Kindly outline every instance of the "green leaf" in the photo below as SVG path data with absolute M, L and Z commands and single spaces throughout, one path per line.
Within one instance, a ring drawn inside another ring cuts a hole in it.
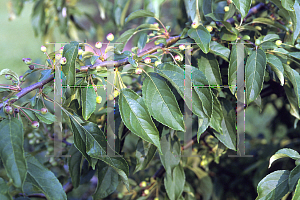
M 207 54 L 201 54 L 200 60 L 199 58 L 198 61 L 198 67 L 204 74 L 208 80 L 210 86 L 214 87 L 215 86 L 220 86 L 222 85 L 221 72 L 220 74 L 219 64 L 213 54 L 209 53 Z
M 48 76 L 51 76 L 52 69 L 49 69 L 45 70 L 41 70 L 41 76 L 39 80 L 38 81 L 40 82 L 46 80 L 48 78 L 50 77 Z
M 258 196 L 257 196 L 256 200 L 263 200 L 280 199 L 289 191 L 288 184 L 288 180 L 290 172 L 287 170 L 278 170 L 276 171 L 271 173 L 262 179 L 259 183 L 257 187 Z
M 218 99 L 216 95 L 214 93 L 213 96 L 213 108 L 212 115 L 210 123 L 210 126 L 217 131 L 217 132 L 222 133 L 222 127 L 221 123 L 222 123 L 224 116 L 223 118 L 223 113 L 222 109 L 221 104 Z
M 300 120 L 299 109 L 297 96 L 295 94 L 294 90 L 290 87 L 289 87 L 286 85 L 284 85 L 284 89 L 287 97 L 290 104 L 290 114 L 294 116 L 295 117 Z
M 281 3 L 283 7 L 287 10 L 292 11 L 294 11 L 294 8 L 295 0 L 281 0 Z
M 13 185 L 18 188 L 22 188 L 24 183 L 27 171 L 27 167 L 25 159 L 23 144 L 24 144 L 24 140 L 23 125 L 21 121 L 16 118 L 12 118 L 10 119 L 5 119 L 0 122 L 0 156 L 3 162 L 3 164 L 9 177 L 13 179 Z
M 221 57 L 222 58 L 227 61 L 229 60 L 230 50 L 222 45 L 215 41 L 211 41 L 210 46 L 210 52 L 216 55 Z
M 193 29 L 193 28 L 188 31 L 188 36 L 195 40 L 197 44 L 201 49 L 204 53 L 208 53 L 210 49 L 210 46 L 211 36 L 207 29 L 204 26 L 200 25 L 199 25 L 197 29 Z
M 204 200 L 210 200 L 212 196 L 213 190 L 213 184 L 211 179 L 208 173 L 202 170 L 201 168 L 197 167 L 188 167 L 189 169 L 195 173 L 198 178 L 200 182 L 199 188 L 200 188 L 203 199 Z
M 134 56 L 130 56 L 129 58 L 128 56 L 128 62 L 134 67 L 138 67 L 138 65 L 136 61 L 133 57 Z
M 137 144 L 136 153 L 136 159 L 137 163 L 134 172 L 135 173 L 141 170 L 144 170 L 150 162 L 154 156 L 157 149 L 157 147 L 150 143 L 148 143 L 144 141 L 140 138 Z
M 275 34 L 268 34 L 263 38 L 263 42 L 271 41 L 278 40 L 280 39 L 279 35 Z
M 198 121 L 198 125 L 197 140 L 199 144 L 199 140 L 201 135 L 208 127 L 210 123 L 210 119 L 208 118 L 200 119 L 199 117 Z
M 221 132 L 214 132 L 214 134 L 224 145 L 230 149 L 235 150 L 236 150 L 236 145 L 237 141 L 236 134 L 236 114 L 235 110 L 227 99 L 221 98 L 221 102 L 222 108 L 221 106 L 223 117 L 221 121 L 222 134 L 219 133 Z
M 198 3 L 197 1 L 199 0 L 184 0 L 185 4 L 187 4 L 186 7 L 188 8 L 187 12 L 191 18 L 192 22 L 196 22 L 198 25 L 200 21 L 201 21 L 199 9 Z
M 43 165 L 33 156 L 27 153 L 26 152 L 26 157 L 28 169 L 27 174 L 26 181 L 31 183 L 40 189 L 45 195 L 47 199 L 52 200 L 67 200 L 67 196 L 61 184 L 53 173 L 49 170 Z
M 94 112 L 96 108 L 96 93 L 93 87 L 92 86 L 88 86 L 86 82 L 85 82 L 80 86 L 87 86 L 85 87 L 81 87 L 81 91 L 82 109 L 82 115 L 85 120 L 88 120 L 90 117 L 93 112 L 94 114 Z
M 97 61 L 100 56 L 97 56 L 93 55 L 90 59 L 92 65 L 94 65 L 96 61 Z
M 47 124 L 51 124 L 55 122 L 57 120 L 55 115 L 51 114 L 53 113 L 48 112 L 45 114 L 41 114 L 40 111 L 33 110 L 33 111 L 38 119 L 42 122 Z
M 161 143 L 163 155 L 160 155 L 160 158 L 161 162 L 165 169 L 167 174 L 171 175 L 172 172 L 177 165 L 178 167 L 179 161 L 180 163 L 181 147 L 177 137 L 172 141 L 171 138 L 170 134 L 161 138 Z
M 27 117 L 28 116 L 31 121 L 37 121 L 37 118 L 32 110 L 26 109 L 22 109 L 21 107 L 20 112 L 24 117 L 26 113 Z
M 164 183 L 168 196 L 170 199 L 171 200 L 175 200 L 179 199 L 183 191 L 185 180 L 186 179 L 183 167 L 179 164 L 173 170 L 171 175 L 167 174 L 164 179 Z
M 133 35 L 135 34 L 136 30 L 137 29 L 130 29 L 126 31 L 116 40 L 116 43 L 121 43 L 119 44 L 114 45 L 116 50 L 120 52 L 122 52 L 126 44 Z
M 300 194 L 300 180 L 299 178 L 298 183 L 295 190 L 294 195 L 292 200 L 299 200 Z
M 6 183 L 1 177 L 0 180 L 0 199 L 3 200 L 12 200 L 12 197 L 9 195 L 8 190 L 9 192 L 9 187 Z
M 288 11 L 288 12 L 293 24 L 293 29 L 292 44 L 294 44 L 298 37 L 300 32 L 300 4 L 299 4 L 300 2 L 295 1 L 294 7 L 294 11 Z
M 147 34 L 148 33 L 144 32 L 142 33 L 141 33 L 139 38 L 138 43 L 137 45 L 140 50 L 141 50 L 145 47 L 147 40 Z
M 290 173 L 288 182 L 289 184 L 289 191 L 292 192 L 296 189 L 296 185 L 300 177 L 300 165 L 296 166 Z
M 248 13 L 251 5 L 251 0 L 232 0 L 237 9 L 240 11 L 241 15 L 241 20 L 243 20 L 244 16 L 245 18 Z
M 166 47 L 167 43 L 165 38 L 160 38 L 155 41 L 159 43 L 157 44 L 161 44 L 161 43 L 165 45 Z
M 149 76 L 147 76 L 143 83 L 142 92 L 144 101 L 146 105 L 151 116 L 164 125 L 176 130 L 184 131 L 185 129 L 183 117 L 174 94 L 172 92 L 168 86 L 165 79 L 160 76 L 156 73 L 149 73 Z
M 202 119 L 211 117 L 212 109 L 212 96 L 210 88 L 197 88 L 199 87 L 208 85 L 208 81 L 206 79 L 204 75 L 201 71 L 194 67 L 192 67 L 192 83 L 195 87 L 192 88 L 192 97 L 185 97 L 185 98 L 189 98 L 189 101 L 192 102 L 192 106 L 187 103 L 188 108 L 192 110 L 192 112 Z M 184 83 L 185 77 L 183 69 L 171 63 L 163 63 L 156 68 L 157 72 L 162 76 L 168 80 L 175 88 L 183 99 L 184 99 Z
M 279 150 L 272 156 L 271 157 L 269 163 L 269 168 L 272 164 L 272 163 L 278 159 L 282 158 L 287 157 L 291 158 L 295 160 L 300 159 L 300 156 L 298 152 L 292 149 L 286 148 L 284 148 Z
M 284 84 L 284 70 L 281 60 L 276 56 L 271 54 L 267 54 L 267 62 L 271 67 L 271 68 L 275 73 L 279 79 L 282 87 Z
M 151 12 L 146 10 L 138 10 L 134 12 L 129 15 L 125 20 L 126 24 L 127 23 L 132 20 L 137 18 L 144 17 L 155 17 L 154 13 Z
M 298 107 L 300 107 L 300 76 L 298 72 L 290 67 L 289 65 L 283 63 L 283 66 L 286 74 L 289 80 L 292 82 L 294 89 L 296 95 L 298 100 Z
M 76 69 L 75 64 L 76 66 L 76 60 L 78 53 L 78 51 L 79 43 L 74 41 L 69 44 L 65 45 L 63 51 L 63 58 L 64 56 L 67 60 L 67 62 L 66 64 L 62 66 L 62 71 L 66 77 L 66 84 L 71 86 L 75 85 Z M 73 90 L 73 89 L 74 88 L 70 89 Z
M 300 52 L 292 52 L 288 53 L 288 55 L 297 59 L 300 59 Z
M 1 69 L 0 75 L 4 75 L 8 74 L 12 76 L 18 81 L 19 81 L 19 76 L 13 71 L 9 69 L 3 69 L 2 71 Z
M 98 182 L 96 190 L 94 194 L 93 195 L 93 199 L 101 199 L 106 197 L 113 193 L 116 189 L 119 183 L 118 176 L 118 175 L 115 170 L 104 162 L 102 161 L 98 161 L 97 166 L 97 172 Z
M 223 27 L 222 26 L 220 36 L 222 40 L 231 41 L 235 41 L 237 38 L 237 34 L 231 30 L 229 31 L 227 28 Z
M 74 145 L 72 145 L 68 153 L 71 157 L 68 158 L 68 162 L 69 172 L 72 180 L 72 184 L 76 189 L 79 185 L 80 181 L 81 170 L 81 166 L 82 154 L 78 151 Z
M 263 50 L 259 49 L 252 51 L 247 59 L 247 62 L 245 68 L 245 79 L 246 93 L 247 105 L 248 105 L 258 97 L 262 89 L 264 78 L 264 74 L 266 66 L 266 56 Z
M 237 60 L 238 52 L 237 54 L 237 49 L 236 45 L 233 45 L 232 48 L 230 56 L 230 60 L 228 70 L 228 85 L 231 87 L 229 88 L 232 94 L 234 95 L 237 89 L 237 69 L 238 65 Z
M 285 26 L 281 24 L 278 22 L 271 20 L 273 19 L 258 17 L 260 18 L 254 18 L 252 22 L 250 23 L 260 23 L 275 27 L 279 28 L 286 31 L 289 31 L 289 29 Z
M 159 133 L 153 121 L 152 120 L 148 110 L 143 100 L 140 96 L 130 89 L 124 88 L 121 92 L 119 99 L 119 107 L 122 120 L 128 129 L 138 136 L 147 141 L 155 145 L 159 150 L 162 154 L 159 138 Z

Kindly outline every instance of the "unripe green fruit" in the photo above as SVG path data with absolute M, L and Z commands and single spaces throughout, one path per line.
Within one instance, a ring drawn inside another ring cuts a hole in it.
M 146 63 L 147 64 L 151 63 L 151 58 L 147 57 L 144 59 L 145 64 Z
M 41 50 L 42 52 L 46 52 L 47 48 L 45 46 L 41 46 Z
M 25 58 L 24 60 L 25 64 L 30 65 L 32 63 L 32 59 L 30 58 Z
M 240 39 L 246 40 L 250 40 L 250 36 L 249 35 L 245 35 Z
M 114 91 L 114 95 L 115 99 L 119 94 L 119 91 L 117 90 Z
M 186 45 L 183 44 L 179 45 L 179 49 L 182 50 L 186 49 L 185 48 L 185 46 Z
M 55 55 L 55 60 L 57 60 L 57 61 L 61 59 L 62 58 L 62 54 L 59 53 Z
M 6 106 L 4 109 L 5 113 L 9 114 L 9 115 L 13 113 L 13 110 L 11 106 Z
M 41 110 L 41 114 L 46 114 L 48 111 L 48 109 L 46 108 L 42 108 Z
M 159 25 L 156 21 L 153 25 L 155 25 L 155 27 L 157 27 L 158 29 Z
M 102 48 L 102 43 L 100 42 L 96 42 L 95 47 L 99 49 Z
M 117 197 L 120 199 L 123 199 L 124 195 L 122 193 L 118 193 Z
M 97 96 L 96 99 L 96 103 L 100 104 L 102 101 L 102 97 L 101 96 Z
M 155 197 L 154 200 L 159 200 L 159 198 L 157 197 Z
M 151 192 L 147 189 L 143 191 L 145 192 L 144 193 L 147 195 Z
M 157 45 L 160 43 L 157 41 L 155 41 L 154 44 Z
M 142 181 L 139 185 L 141 187 L 146 187 L 147 185 L 146 181 Z
M 278 40 L 274 43 L 278 46 L 280 46 L 282 43 L 282 41 L 280 40 Z
M 114 35 L 111 33 L 109 33 L 106 38 L 108 41 L 113 41 L 114 39 Z
M 34 128 L 38 128 L 39 126 L 39 122 L 35 121 L 34 120 L 31 124 L 32 127 Z
M 228 12 L 230 10 L 229 6 L 225 6 L 224 9 L 225 12 Z
M 205 27 L 207 28 L 206 29 L 210 32 L 212 32 L 213 28 L 213 27 L 209 25 Z
M 261 30 L 263 29 L 259 26 L 255 26 L 255 29 L 260 30 Z
M 39 138 L 38 140 L 37 138 L 35 141 L 36 144 L 39 144 L 40 142 Z
M 64 57 L 63 56 L 60 60 L 60 62 L 63 66 L 64 65 L 67 63 L 67 59 Z
M 162 61 L 159 60 L 155 61 L 155 66 L 159 66 L 158 65 L 162 63 L 160 62 Z
M 55 161 L 51 163 L 53 167 L 54 166 L 57 166 L 58 163 Z
M 35 143 L 35 139 L 30 139 L 29 142 L 30 145 L 33 145 Z
M 191 26 L 191 27 L 195 29 L 200 25 L 198 23 L 194 22 L 193 22 Z
M 49 146 L 47 149 L 48 152 L 51 152 L 55 149 L 51 146 Z
M 8 183 L 6 184 L 9 186 L 11 186 L 13 184 L 13 180 L 14 179 L 10 178 Z
M 261 40 L 260 39 L 256 39 L 255 44 L 257 46 L 259 46 L 261 44 Z
M 299 159 L 295 161 L 295 164 L 296 166 L 300 165 L 300 159 Z
M 82 55 L 83 51 L 82 49 L 78 49 L 78 54 L 79 56 Z
M 135 72 L 138 76 L 139 75 L 143 72 L 141 68 L 136 68 Z
M 60 54 L 63 54 L 63 51 L 64 47 L 61 47 L 59 51 Z
M 34 138 L 34 134 L 32 133 L 30 133 L 26 136 L 30 139 Z

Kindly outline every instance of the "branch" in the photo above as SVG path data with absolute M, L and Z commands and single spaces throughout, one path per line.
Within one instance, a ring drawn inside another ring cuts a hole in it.
M 114 67 L 119 67 L 123 65 L 129 64 L 128 58 L 127 58 L 117 61 L 106 61 L 93 65 L 82 66 L 80 70 L 76 68 L 76 72 L 87 72 L 89 68 L 94 69 L 98 66 L 106 67 L 109 66 L 114 65 Z M 40 82 L 38 82 L 32 85 L 22 89 L 20 92 L 15 95 L 19 98 L 18 99 L 14 99 L 9 102 L 13 103 L 16 102 L 16 101 L 30 92 L 36 89 L 41 88 L 46 84 L 54 80 L 54 75 L 51 75 L 46 79 Z M 147 54 L 150 54 L 155 52 L 159 49 L 165 47 L 165 45 L 161 43 L 161 44 L 155 46 L 141 52 L 137 54 L 139 58 Z M 178 41 L 180 37 L 180 35 L 169 38 L 167 41 L 167 46 L 171 45 Z M 7 104 L 10 100 L 8 98 L 5 102 L 0 104 L 0 110 L 3 106 L 3 104 Z

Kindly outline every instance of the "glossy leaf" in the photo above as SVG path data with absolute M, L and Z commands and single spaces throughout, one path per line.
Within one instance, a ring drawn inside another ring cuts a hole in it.
M 26 154 L 26 157 L 28 168 L 27 174 L 26 181 L 31 183 L 40 189 L 45 195 L 47 199 L 51 200 L 55 200 L 59 199 L 63 200 L 67 200 L 67 196 L 61 184 L 53 173 L 49 170 L 36 159 L 36 158 L 29 154 Z
M 146 168 L 154 156 L 156 152 L 157 148 L 157 147 L 150 143 L 148 143 L 144 141 L 140 138 L 137 144 L 136 155 L 136 160 L 137 162 L 136 167 L 134 173 L 138 172 L 138 171 L 146 169 Z
M 295 160 L 300 159 L 300 156 L 298 152 L 292 149 L 286 148 L 284 148 L 279 150 L 272 156 L 271 157 L 269 163 L 269 168 L 272 164 L 272 163 L 278 159 L 286 157 L 289 157 Z
M 51 124 L 55 122 L 56 120 L 56 116 L 49 112 L 48 112 L 45 114 L 41 114 L 41 112 L 39 111 L 33 110 L 33 111 L 38 119 L 42 122 L 47 124 Z
M 294 116 L 295 117 L 300 120 L 299 109 L 297 96 L 295 94 L 294 90 L 290 87 L 289 87 L 286 85 L 284 85 L 284 89 L 287 97 L 290 104 L 290 114 Z
M 138 48 L 142 50 L 145 46 L 147 41 L 147 34 L 148 33 L 144 32 L 142 33 L 141 33 L 139 38 L 137 46 L 138 46 Z
M 203 72 L 205 76 L 208 80 L 209 84 L 213 87 L 222 85 L 221 73 L 220 72 L 219 64 L 215 57 L 214 58 L 213 54 L 207 53 L 209 54 L 202 54 L 200 58 L 199 60 L 198 58 L 198 68 Z
M 295 190 L 294 195 L 292 200 L 299 200 L 300 196 L 300 179 L 299 179 Z
M 3 69 L 0 71 L 0 75 L 4 75 L 8 74 L 12 76 L 18 81 L 19 81 L 19 77 L 15 72 L 10 69 Z
M 279 35 L 275 34 L 274 34 L 268 34 L 263 38 L 263 42 L 272 41 L 281 39 L 279 37 Z
M 121 92 L 119 99 L 119 107 L 122 120 L 128 129 L 138 136 L 147 141 L 155 145 L 159 150 L 162 154 L 159 138 L 159 133 L 154 123 L 151 118 L 150 114 L 143 100 L 140 96 L 130 89 L 124 88 Z
M 66 84 L 71 86 L 75 85 L 76 67 L 76 60 L 78 53 L 79 42 L 72 42 L 64 46 L 63 53 L 63 58 L 64 56 L 67 60 L 67 62 L 66 64 L 62 66 L 62 71 L 66 77 Z
M 94 112 L 96 108 L 96 93 L 93 87 L 92 86 L 88 86 L 86 82 L 81 85 L 81 91 L 82 109 L 82 115 L 85 120 L 88 120 L 90 117 L 93 112 L 94 114 Z
M 216 55 L 221 57 L 222 58 L 227 61 L 229 60 L 230 50 L 222 45 L 215 41 L 211 41 L 210 46 L 210 52 Z
M 23 145 L 24 143 L 24 139 L 23 126 L 22 122 L 15 118 L 11 117 L 11 119 L 5 119 L 0 122 L 0 156 L 8 176 L 13 179 L 13 185 L 18 188 L 22 188 L 24 183 L 27 171 L 27 167 L 25 158 Z
M 289 65 L 283 63 L 283 66 L 286 74 L 289 80 L 292 82 L 294 89 L 296 95 L 298 100 L 298 107 L 300 107 L 300 76 L 298 72 L 290 67 Z
M 210 123 L 210 119 L 209 118 L 206 118 L 202 119 L 198 119 L 198 125 L 197 140 L 199 144 L 200 137 L 203 132 L 207 129 Z
M 114 45 L 116 50 L 117 50 L 117 52 L 121 53 L 123 50 L 126 44 L 129 40 L 135 33 L 136 29 L 130 29 L 126 31 L 116 40 L 116 43 L 121 43 L 119 44 Z
M 207 86 L 208 82 L 205 76 L 201 71 L 194 67 L 190 67 L 193 75 L 192 78 L 192 84 L 197 87 L 192 88 L 192 99 L 187 96 L 184 98 L 189 98 L 189 101 L 192 102 L 192 106 L 187 103 L 188 108 L 192 110 L 192 112 L 202 119 L 207 117 L 210 118 L 212 111 L 212 97 L 211 92 L 209 88 L 201 88 L 201 86 Z M 184 97 L 184 70 L 176 65 L 169 63 L 160 64 L 156 69 L 158 73 L 169 81 L 175 88 L 183 99 Z
M 298 37 L 300 33 L 300 4 L 299 0 L 297 1 L 299 2 L 295 1 L 294 8 L 294 10 L 292 11 L 288 11 L 289 15 L 291 18 L 291 20 L 293 24 L 293 30 L 292 43 L 294 44 Z
M 45 70 L 41 70 L 41 76 L 39 80 L 38 79 L 39 82 L 43 81 L 48 78 L 50 77 L 48 76 L 51 76 L 52 69 L 47 69 Z
M 98 161 L 97 166 L 97 172 L 98 182 L 96 190 L 94 194 L 93 195 L 93 199 L 101 199 L 106 197 L 113 193 L 116 189 L 119 183 L 118 176 L 118 175 L 115 170 L 104 162 L 102 161 Z
M 199 0 L 185 0 L 186 8 L 188 8 L 187 12 L 190 16 L 192 22 L 196 22 L 198 25 L 200 21 L 201 20 L 198 6 L 198 2 L 197 1 Z
M 296 166 L 290 173 L 288 182 L 289 186 L 289 191 L 292 192 L 296 189 L 296 185 L 300 177 L 300 165 Z
M 248 105 L 257 98 L 260 93 L 262 89 L 264 79 L 264 75 L 266 66 L 266 56 L 263 50 L 259 49 L 252 51 L 247 59 L 247 62 L 245 68 L 245 79 L 246 93 L 247 105 Z
M 179 108 L 178 104 L 174 95 L 167 84 L 164 78 L 163 78 L 156 73 L 149 73 L 149 76 L 147 76 L 143 83 L 142 92 L 145 104 L 146 105 L 151 116 L 161 123 L 175 130 L 185 131 L 183 116 Z
M 175 167 L 178 166 L 179 162 L 180 162 L 181 148 L 180 144 L 176 137 L 175 138 L 174 140 L 171 140 L 171 136 L 169 135 L 165 135 L 167 136 L 162 137 L 161 142 L 162 147 L 163 155 L 160 155 L 160 158 L 161 162 L 165 169 L 167 174 L 171 175 Z
M 164 183 L 168 196 L 170 200 L 178 200 L 181 195 L 182 194 L 185 182 L 185 178 L 186 179 L 183 167 L 179 163 L 174 169 L 171 175 L 167 174 L 164 179 Z
M 188 31 L 188 35 L 193 39 L 194 39 L 197 44 L 201 49 L 204 53 L 208 53 L 210 49 L 210 46 L 211 36 L 207 29 L 204 26 L 200 25 L 199 25 L 197 29 L 191 29 Z
M 212 115 L 211 119 L 210 126 L 217 131 L 217 132 L 222 133 L 222 127 L 221 123 L 222 123 L 224 116 L 223 118 L 223 113 L 222 109 L 221 104 L 218 99 L 216 95 L 213 94 L 213 108 Z
M 251 0 L 232 0 L 237 9 L 240 11 L 242 18 L 243 19 L 248 14 L 251 4 Z
M 220 35 L 222 40 L 231 41 L 235 41 L 237 38 L 237 34 L 231 30 L 226 29 L 228 28 L 223 27 L 222 26 Z
M 234 95 L 237 89 L 236 84 L 237 86 L 237 66 L 238 68 L 237 58 L 238 54 L 236 45 L 233 45 L 232 48 L 230 56 L 230 60 L 228 70 L 228 85 L 231 87 L 229 88 L 232 94 Z
M 284 70 L 281 60 L 276 56 L 271 54 L 267 54 L 267 62 L 271 67 L 271 68 L 275 73 L 279 79 L 282 86 L 284 85 Z
M 292 52 L 288 53 L 288 55 L 297 59 L 300 59 L 300 52 Z
M 151 12 L 146 10 L 138 10 L 136 11 L 131 13 L 125 20 L 126 24 L 127 23 L 132 20 L 137 18 L 144 17 L 154 17 L 154 13 Z
M 294 8 L 295 0 L 281 0 L 281 3 L 283 7 L 287 10 L 292 11 L 294 11 Z
M 258 196 L 255 200 L 265 200 L 280 199 L 289 191 L 288 184 L 288 180 L 290 172 L 287 170 L 279 170 L 274 172 L 273 172 L 268 175 L 262 179 L 259 183 L 257 187 Z
M 82 154 L 81 155 L 80 150 L 79 152 L 73 144 L 68 153 L 71 157 L 68 158 L 68 162 L 69 172 L 72 180 L 72 184 L 76 189 L 79 185 L 80 181 L 81 170 L 81 166 Z

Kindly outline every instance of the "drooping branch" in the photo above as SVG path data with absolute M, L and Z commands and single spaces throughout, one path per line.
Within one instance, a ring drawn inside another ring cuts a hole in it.
M 46 84 L 54 80 L 54 75 L 51 75 L 46 79 L 40 82 L 38 82 L 25 88 L 24 88 L 18 93 L 15 95 L 19 98 L 17 99 L 10 100 L 10 104 L 11 103 L 13 103 L 30 92 L 36 89 L 41 88 Z M 128 58 L 127 58 L 117 61 L 106 61 L 93 65 L 82 66 L 80 70 L 76 68 L 76 72 L 86 72 L 90 67 L 90 69 L 94 69 L 98 66 L 105 67 L 109 66 L 114 65 L 114 67 L 119 67 L 124 65 L 129 64 Z M 162 44 L 160 44 L 138 53 L 138 57 L 142 57 L 142 56 L 156 52 L 159 49 L 165 47 L 165 45 L 161 43 Z M 179 40 L 180 36 L 180 35 L 169 38 L 167 41 L 167 46 L 169 46 L 175 43 Z M 0 109 L 2 108 L 4 103 L 6 104 L 9 102 L 9 98 L 3 103 L 0 104 Z

